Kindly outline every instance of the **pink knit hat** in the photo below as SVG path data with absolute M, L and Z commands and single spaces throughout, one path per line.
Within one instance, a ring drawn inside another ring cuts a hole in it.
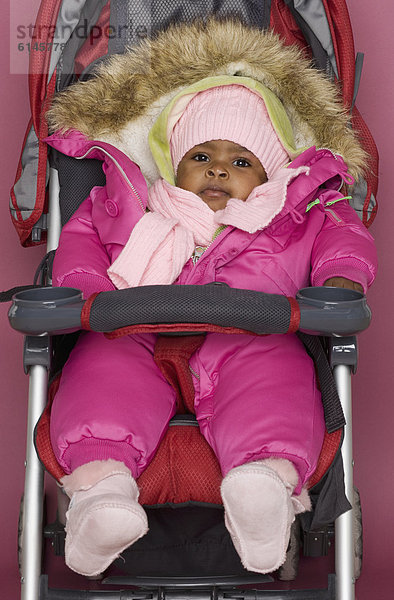
M 289 162 L 289 157 L 273 127 L 263 99 L 256 93 L 241 85 L 231 84 L 205 90 L 196 94 L 187 105 L 184 111 L 172 130 L 170 141 L 171 156 L 175 174 L 184 155 L 193 147 L 211 140 L 227 140 L 243 146 L 253 153 L 259 160 L 266 172 L 269 180 L 277 169 Z

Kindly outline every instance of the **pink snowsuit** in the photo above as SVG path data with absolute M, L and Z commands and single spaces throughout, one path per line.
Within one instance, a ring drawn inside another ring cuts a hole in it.
M 299 491 L 315 470 L 325 429 L 323 412 L 312 361 L 296 335 L 251 336 L 210 333 L 189 361 L 195 388 L 195 410 L 201 431 L 218 458 L 223 475 L 240 464 L 273 456 L 291 460 L 299 474 Z M 219 235 L 195 264 L 189 259 L 175 283 L 200 285 L 218 281 L 234 287 L 294 296 L 298 289 L 310 285 L 322 285 L 330 277 L 341 276 L 359 282 L 365 291 L 375 278 L 376 256 L 374 241 L 339 190 L 347 171 L 344 161 L 329 151 L 310 148 L 293 161 L 292 167 L 310 166 L 309 174 L 301 174 L 289 184 L 285 207 L 267 228 L 253 235 L 229 226 Z M 176 395 L 152 359 L 156 335 L 143 333 L 109 341 L 103 334 L 86 332 L 81 335 L 64 368 L 52 411 L 51 438 L 56 457 L 67 474 L 88 461 L 112 458 L 124 462 L 136 478 L 150 462 L 175 411 Z M 147 197 L 146 184 L 137 166 L 123 153 L 106 143 L 90 141 L 74 130 L 63 136 L 55 133 L 47 142 L 69 156 L 103 159 L 107 186 L 94 189 L 63 229 L 55 259 L 53 277 L 54 285 L 75 287 L 82 290 L 86 299 L 93 292 L 115 289 L 106 272 L 126 243 L 134 225 L 144 214 Z M 308 205 L 317 200 L 309 210 Z

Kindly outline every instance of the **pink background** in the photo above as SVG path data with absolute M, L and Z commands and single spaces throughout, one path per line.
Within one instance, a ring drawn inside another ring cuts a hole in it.
M 356 587 L 358 600 L 392 598 L 392 575 L 394 568 L 394 520 L 392 507 L 394 494 L 394 452 L 392 443 L 394 419 L 392 349 L 393 328 L 392 321 L 392 299 L 394 292 L 392 273 L 394 246 L 394 204 L 391 200 L 394 186 L 394 172 L 391 161 L 394 126 L 393 98 L 394 92 L 394 39 L 392 33 L 392 19 L 394 15 L 392 0 L 380 0 L 372 5 L 369 0 L 347 0 L 353 26 L 356 50 L 365 52 L 364 68 L 357 104 L 375 138 L 380 154 L 380 182 L 378 196 L 380 210 L 371 230 L 376 239 L 380 260 L 379 276 L 368 297 L 373 313 L 372 327 L 360 337 L 360 357 L 358 373 L 353 381 L 354 401 L 354 431 L 355 481 L 360 490 L 363 509 L 364 531 L 364 569 Z M 19 581 L 16 558 L 17 523 L 20 497 L 23 489 L 27 388 L 27 381 L 21 364 L 23 339 L 7 325 L 7 305 L 0 305 L 0 367 L 1 395 L 0 442 L 3 476 L 1 499 L 1 545 L 0 578 L 1 598 L 19 598 Z M 31 282 L 34 271 L 43 253 L 43 247 L 27 249 L 21 247 L 9 218 L 8 207 L 9 190 L 13 182 L 29 112 L 27 77 L 20 74 L 10 74 L 10 52 L 16 52 L 15 45 L 8 45 L 10 16 L 8 3 L 3 2 L 2 29 L 0 120 L 2 176 L 0 181 L 2 201 L 0 208 L 0 243 L 2 256 L 0 288 L 4 289 Z M 12 11 L 23 16 L 23 23 L 33 22 L 39 1 L 13 3 Z M 60 562 L 56 559 L 54 567 L 61 571 Z M 49 490 L 53 495 L 53 482 L 48 482 Z

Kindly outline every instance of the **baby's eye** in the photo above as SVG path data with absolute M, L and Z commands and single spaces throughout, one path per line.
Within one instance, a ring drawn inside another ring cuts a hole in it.
M 247 167 L 251 166 L 250 162 L 247 160 L 243 158 L 239 158 L 235 160 L 234 159 L 233 163 L 235 166 L 240 167 Z
M 200 162 L 207 162 L 211 159 L 209 159 L 208 155 L 207 155 L 203 153 L 197 153 L 191 158 L 194 160 Z

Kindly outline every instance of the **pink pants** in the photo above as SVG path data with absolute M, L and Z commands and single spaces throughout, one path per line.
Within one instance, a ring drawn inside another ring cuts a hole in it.
M 295 335 L 258 337 L 243 335 L 208 334 L 203 344 L 190 360 L 195 388 L 195 409 L 202 433 L 216 453 L 224 476 L 231 468 L 250 461 L 272 456 L 290 459 L 298 470 L 301 486 L 315 470 L 323 439 L 325 427 L 319 391 L 316 387 L 314 365 Z M 112 458 L 124 462 L 137 478 L 151 461 L 175 411 L 176 395 L 152 359 L 156 337 L 152 334 L 137 335 L 109 340 L 101 334 L 84 332 L 80 337 L 63 370 L 60 385 L 53 404 L 51 420 L 51 440 L 57 460 L 67 474 L 86 462 Z

